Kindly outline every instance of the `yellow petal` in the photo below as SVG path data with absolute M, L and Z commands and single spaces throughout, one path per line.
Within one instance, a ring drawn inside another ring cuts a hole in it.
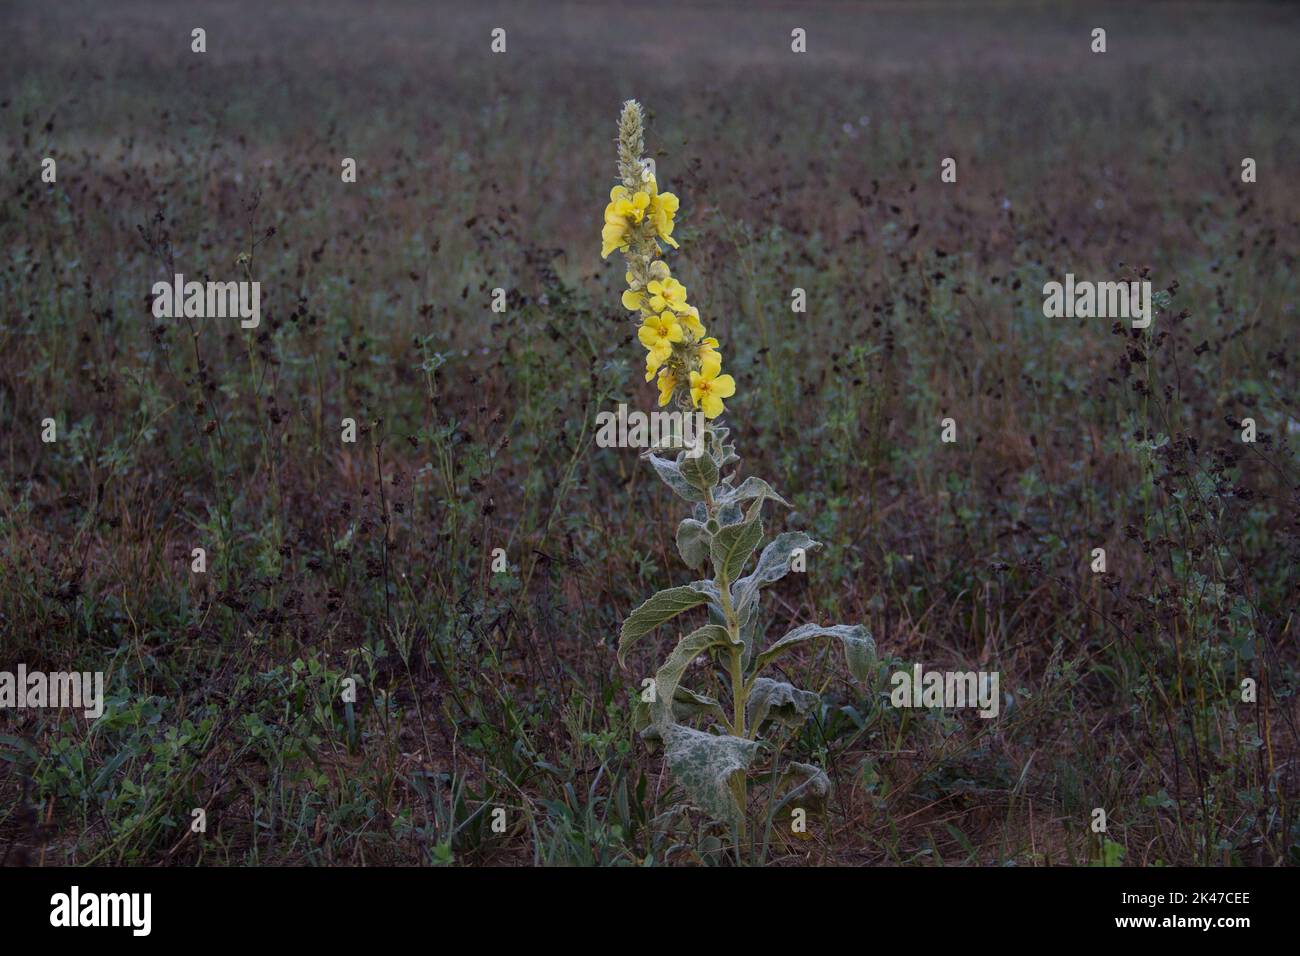
M 735 395 L 736 385 L 734 379 L 730 374 L 717 376 L 713 381 L 712 386 L 712 391 L 720 398 L 727 398 Z

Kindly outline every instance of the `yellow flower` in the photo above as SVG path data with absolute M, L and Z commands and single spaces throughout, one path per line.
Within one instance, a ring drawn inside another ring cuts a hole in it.
M 657 236 L 675 248 L 679 246 L 671 237 L 674 226 L 674 216 L 679 207 L 679 199 L 672 193 L 658 193 L 656 181 L 649 177 L 647 184 L 649 195 L 648 212 Z
M 629 195 L 628 190 L 622 186 L 616 186 L 611 190 L 610 201 L 605 210 L 605 223 L 602 229 L 602 258 L 606 258 L 613 251 L 626 249 L 630 241 L 632 229 L 641 222 L 647 209 L 651 203 L 651 198 L 646 192 L 640 191 L 633 195 Z
M 658 405 L 661 407 L 666 406 L 671 400 L 677 385 L 677 378 L 670 370 L 664 370 L 660 372 L 657 384 L 659 391 Z
M 679 312 L 686 309 L 686 288 L 677 280 L 671 277 L 661 280 L 654 280 L 648 283 L 647 290 L 651 294 L 650 307 L 657 312 L 668 310 Z
M 622 293 L 622 303 L 624 307 L 630 311 L 640 311 L 645 300 L 645 293 L 630 289 Z
M 672 354 L 672 343 L 683 341 L 683 332 L 675 317 L 669 311 L 656 316 L 648 317 L 638 332 L 638 339 L 661 364 Z
M 718 375 L 720 364 L 716 367 L 711 365 L 700 372 L 690 372 L 691 395 L 695 407 L 703 409 L 706 418 L 713 419 L 722 414 L 725 408 L 722 400 L 735 394 L 735 382 L 731 375 Z
M 602 258 L 607 258 L 613 251 L 626 249 L 629 243 L 628 230 L 626 224 L 606 222 L 602 230 Z
M 712 375 L 716 376 L 720 371 L 722 358 L 718 351 L 719 343 L 716 338 L 710 337 L 701 340 L 697 354 L 701 365 L 701 370 L 713 369 Z
M 631 195 L 626 188 L 621 185 L 613 187 L 610 194 L 610 203 L 606 209 L 606 219 L 609 220 L 611 215 L 622 216 L 637 224 L 641 222 L 647 209 L 651 204 L 651 196 L 647 192 L 639 191 Z
M 678 316 L 679 321 L 688 329 L 697 340 L 704 338 L 706 330 L 699 318 L 699 312 L 697 308 L 693 306 L 687 306 Z

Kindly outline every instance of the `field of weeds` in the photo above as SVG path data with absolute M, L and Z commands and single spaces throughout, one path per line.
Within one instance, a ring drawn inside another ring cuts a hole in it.
M 808 570 L 773 585 L 763 626 L 770 637 L 801 621 L 862 621 L 878 648 L 870 680 L 850 680 L 832 646 L 784 657 L 781 674 L 822 698 L 785 744 L 791 758 L 823 768 L 833 788 L 799 833 L 754 799 L 746 861 L 779 865 L 1271 865 L 1300 863 L 1297 682 L 1300 580 L 1300 395 L 1296 262 L 1300 228 L 1300 11 L 1282 4 L 1061 5 L 1000 3 L 638 4 L 152 3 L 12 5 L 0 102 L 0 670 L 104 672 L 105 711 L 0 708 L 0 858 L 9 864 L 205 864 L 704 865 L 734 863 L 730 834 L 701 814 L 635 732 L 634 699 L 677 632 L 667 625 L 616 664 L 620 623 L 653 590 L 688 582 L 672 533 L 686 509 L 632 450 L 596 446 L 598 413 L 653 405 L 617 267 L 599 256 L 620 104 L 640 99 L 661 184 L 681 197 L 673 266 L 723 345 L 738 389 L 726 406 L 745 474 L 761 474 L 792 504 L 771 519 L 823 541 Z M 1042 286 L 1066 276 L 1152 282 L 1154 319 L 1145 331 L 1106 318 L 1046 318 Z M 151 288 L 174 276 L 260 282 L 262 320 L 156 318 Z M 892 706 L 891 676 L 922 668 L 1000 674 L 1000 712 Z M 701 659 L 690 672 L 697 691 L 723 690 L 724 674 Z M 1092 28 L 1107 29 L 1107 52 L 1090 52 Z M 807 53 L 791 53 L 791 29 L 807 30 Z

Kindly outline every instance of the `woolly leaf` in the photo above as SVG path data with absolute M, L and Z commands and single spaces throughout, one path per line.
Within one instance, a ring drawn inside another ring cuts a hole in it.
M 663 724 L 671 723 L 673 719 L 669 702 L 674 701 L 681 677 L 688 665 L 700 654 L 714 646 L 731 646 L 731 639 L 725 628 L 711 623 L 702 627 L 682 638 L 656 674 L 656 703 L 652 709 L 656 723 Z
M 762 522 L 755 519 L 738 524 L 721 527 L 711 540 L 711 555 L 716 575 L 728 582 L 735 580 L 753 553 L 762 537 Z
M 713 819 L 736 825 L 743 813 L 731 789 L 731 780 L 738 773 L 743 774 L 748 768 L 758 747 L 755 742 L 732 736 L 713 735 L 675 724 L 663 729 L 667 763 L 670 771 L 692 800 Z
M 739 505 L 733 502 L 721 504 L 717 511 L 717 520 L 720 525 L 725 526 L 737 524 L 744 520 L 744 515 Z
M 726 502 L 738 502 L 750 499 L 772 500 L 791 508 L 789 503 L 773 490 L 769 484 L 763 479 L 751 476 L 745 479 L 739 487 L 733 490 L 729 490 L 721 499 Z
M 840 640 L 843 644 L 849 669 L 857 680 L 864 683 L 868 680 L 870 672 L 875 660 L 875 643 L 869 632 L 860 625 L 837 625 L 826 627 L 814 624 L 806 624 L 792 630 L 756 657 L 754 671 L 758 672 L 774 659 L 792 648 L 818 638 L 826 637 Z
M 784 576 L 789 571 L 793 552 L 797 549 L 802 549 L 806 552 L 819 549 L 822 545 L 803 532 L 786 532 L 779 535 L 762 550 L 754 572 L 737 582 L 733 593 L 736 609 L 743 609 L 755 598 L 759 588 L 775 582 Z
M 787 683 L 760 677 L 755 679 L 749 691 L 747 706 L 748 719 L 752 727 L 759 728 L 768 718 L 790 727 L 798 727 L 821 701 L 816 693 L 799 689 Z
M 690 485 L 701 492 L 709 491 L 718 483 L 719 477 L 718 465 L 710 455 L 703 453 L 694 458 L 684 454 L 678 456 L 677 464 L 681 477 Z
M 710 535 L 704 523 L 691 518 L 685 518 L 679 525 L 676 537 L 676 544 L 683 560 L 691 569 L 701 569 L 707 561 L 710 553 Z
M 687 501 L 696 502 L 706 502 L 706 496 L 704 492 L 691 485 L 681 473 L 680 467 L 676 462 L 650 454 L 646 455 L 663 481 L 676 493 Z
M 631 612 L 622 625 L 617 655 L 620 666 L 625 666 L 625 656 L 627 651 L 637 639 L 678 614 L 707 601 L 710 596 L 710 590 L 703 586 L 706 582 L 697 582 L 690 585 L 675 587 L 658 592 Z
M 706 695 L 697 693 L 679 684 L 675 689 L 673 704 L 673 718 L 675 722 L 686 721 L 706 714 L 726 727 L 730 720 L 718 701 Z M 657 727 L 651 733 L 646 733 L 653 725 L 652 705 L 644 700 L 639 693 L 635 695 L 632 712 L 632 729 L 646 737 L 659 738 Z
M 795 787 L 782 798 L 773 812 L 778 811 L 788 805 L 797 801 L 799 805 L 810 806 L 819 806 L 825 803 L 831 792 L 831 782 L 827 774 L 819 767 L 815 765 L 791 761 L 786 768 L 784 777 L 799 776 L 804 778 L 802 783 Z
M 756 649 L 761 642 L 766 630 L 759 613 L 759 603 L 756 599 L 745 608 L 736 608 L 736 614 L 739 625 L 739 634 L 745 650 L 742 655 L 742 666 L 747 671 Z

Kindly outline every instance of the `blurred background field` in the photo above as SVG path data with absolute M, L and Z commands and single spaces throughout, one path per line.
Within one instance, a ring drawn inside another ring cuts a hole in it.
M 777 864 L 1272 865 L 1300 862 L 1296 709 L 1300 392 L 1296 345 L 1300 11 L 1286 4 L 775 3 L 123 3 L 9 4 L 0 82 L 0 667 L 105 670 L 112 705 L 93 726 L 68 712 L 0 712 L 0 857 L 11 863 L 695 864 L 725 862 L 721 835 L 691 811 L 630 728 L 631 696 L 661 653 L 649 641 L 625 673 L 613 661 L 618 624 L 651 590 L 689 580 L 670 536 L 683 509 L 633 452 L 593 446 L 594 415 L 621 402 L 650 407 L 617 264 L 599 260 L 600 217 L 615 175 L 613 137 L 622 100 L 643 101 L 661 185 L 682 197 L 673 266 L 719 339 L 740 389 L 727 406 L 746 474 L 762 474 L 797 507 L 772 529 L 806 528 L 827 546 L 774 591 L 769 636 L 796 620 L 867 622 L 881 652 L 875 686 L 850 683 L 831 655 L 792 658 L 789 673 L 826 700 L 790 756 L 826 767 L 836 790 L 803 841 L 774 828 L 761 859 Z M 1098 319 L 1044 319 L 1041 286 L 1068 273 L 1088 279 L 1151 279 L 1160 308 L 1147 335 Z M 1000 718 L 890 707 L 888 675 L 919 662 L 928 668 L 999 670 L 1006 700 Z M 160 279 L 242 279 L 241 254 L 262 289 L 262 326 L 247 338 L 234 320 L 155 320 L 149 290 Z M 340 443 L 342 417 L 364 426 L 356 445 Z M 507 807 L 508 832 L 492 833 L 488 808 Z M 808 30 L 808 54 L 790 53 L 792 28 Z M 188 833 L 194 807 L 208 811 L 208 833 Z M 494 547 L 507 548 L 510 573 L 490 572 Z M 358 678 L 357 705 L 339 702 L 345 677 Z M 939 182 L 942 158 L 957 159 L 958 183 Z M 939 443 L 943 417 L 957 420 L 958 443 Z M 207 549 L 208 573 L 190 573 L 192 548 Z M 1088 51 L 1094 26 L 1107 29 L 1107 53 Z M 189 52 L 192 28 L 207 30 L 207 54 Z M 507 30 L 507 53 L 489 52 L 492 28 Z M 1094 547 L 1106 548 L 1107 574 L 1089 572 Z M 356 158 L 358 182 L 340 182 L 342 158 Z M 489 311 L 495 287 L 508 289 L 508 312 Z M 794 287 L 808 291 L 807 314 L 789 310 Z M 1241 183 L 1242 158 L 1257 160 L 1258 182 Z M 40 182 L 45 156 L 57 160 L 58 183 Z M 58 443 L 40 441 L 45 417 L 58 420 Z M 1106 834 L 1088 829 L 1094 807 L 1107 810 Z M 1243 417 L 1257 421 L 1259 442 L 1241 442 Z M 1258 682 L 1258 703 L 1241 702 L 1242 679 Z

